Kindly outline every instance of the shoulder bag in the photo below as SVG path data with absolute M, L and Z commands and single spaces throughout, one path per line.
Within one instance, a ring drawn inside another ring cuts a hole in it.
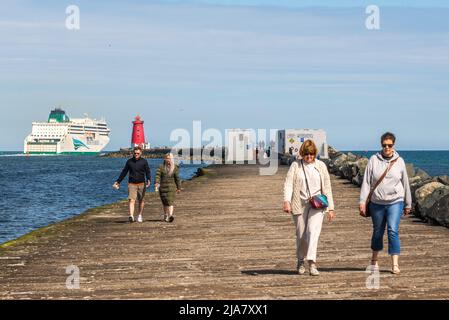
M 329 206 L 327 197 L 323 194 L 319 194 L 312 197 L 310 191 L 308 183 L 307 177 L 304 166 L 303 160 L 301 160 L 301 164 L 303 169 L 304 174 L 307 188 L 307 190 L 309 197 L 309 202 L 312 208 L 317 209 L 325 209 Z

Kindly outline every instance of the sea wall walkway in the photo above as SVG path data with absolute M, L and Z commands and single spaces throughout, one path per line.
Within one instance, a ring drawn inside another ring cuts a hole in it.
M 389 273 L 390 261 L 385 251 L 381 256 L 380 289 L 369 289 L 365 286 L 368 275 L 365 271 L 370 258 L 371 223 L 357 214 L 359 189 L 346 180 L 332 176 L 337 218 L 333 223 L 325 222 L 320 240 L 318 256 L 319 277 L 300 276 L 295 273 L 295 235 L 291 217 L 281 211 L 283 181 L 288 168 L 283 165 L 275 176 L 259 176 L 257 166 L 227 165 L 211 167 L 206 175 L 185 183 L 185 189 L 177 199 L 175 223 L 162 222 L 160 201 L 154 193 L 147 195 L 145 222 L 132 224 L 126 223 L 127 205 L 125 201 L 91 210 L 73 219 L 40 230 L 0 247 L 0 299 L 280 299 L 449 299 L 449 229 L 425 224 L 413 216 L 404 217 L 401 226 L 402 251 L 401 264 L 402 275 L 396 276 Z M 67 289 L 66 267 L 73 264 L 80 270 L 80 289 Z

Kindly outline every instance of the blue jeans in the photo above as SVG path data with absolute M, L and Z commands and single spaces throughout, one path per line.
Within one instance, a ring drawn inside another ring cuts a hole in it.
M 403 214 L 404 202 L 402 201 L 389 205 L 381 205 L 370 202 L 369 207 L 371 214 L 373 225 L 373 232 L 371 244 L 371 249 L 374 251 L 381 251 L 383 248 L 383 238 L 386 226 L 387 226 L 388 240 L 388 251 L 389 255 L 400 255 L 400 249 L 399 228 L 400 220 Z

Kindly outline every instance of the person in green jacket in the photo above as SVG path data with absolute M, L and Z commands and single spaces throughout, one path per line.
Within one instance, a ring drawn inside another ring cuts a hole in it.
M 155 178 L 155 190 L 159 192 L 160 198 L 164 207 L 164 220 L 167 222 L 174 222 L 174 215 L 173 217 L 175 194 L 182 192 L 181 191 L 181 181 L 179 177 L 179 167 L 174 164 L 174 159 L 173 154 L 170 153 L 165 155 L 164 162 L 157 170 Z

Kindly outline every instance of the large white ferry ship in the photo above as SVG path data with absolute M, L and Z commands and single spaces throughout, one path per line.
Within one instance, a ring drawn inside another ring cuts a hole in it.
M 98 121 L 87 117 L 76 119 L 70 119 L 62 109 L 56 108 L 50 112 L 47 122 L 32 122 L 32 132 L 25 138 L 24 145 L 24 154 L 95 154 L 101 152 L 110 141 L 109 135 L 110 131 L 104 119 Z

